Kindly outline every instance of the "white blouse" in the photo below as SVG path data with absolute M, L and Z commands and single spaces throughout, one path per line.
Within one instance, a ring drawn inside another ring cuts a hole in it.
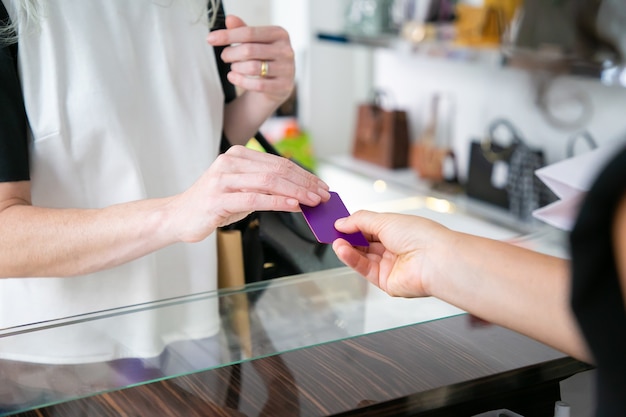
M 209 166 L 218 154 L 223 118 L 223 96 L 213 50 L 208 42 L 207 0 L 44 0 L 44 19 L 19 32 L 19 67 L 27 115 L 32 135 L 30 142 L 32 196 L 34 205 L 49 207 L 98 208 L 134 200 L 174 195 L 188 188 Z M 0 279 L 0 329 L 208 291 L 216 290 L 216 247 L 214 235 L 198 244 L 177 244 L 116 268 L 76 278 Z M 211 336 L 217 332 L 219 325 L 217 303 L 213 301 L 192 308 L 178 308 L 160 316 L 150 311 L 117 319 L 114 326 L 92 321 L 68 328 L 65 335 L 58 331 L 41 346 L 41 334 L 0 339 L 0 358 L 50 363 L 71 363 L 97 361 L 129 356 L 152 356 L 158 354 L 166 343 L 181 339 Z M 18 0 L 3 0 L 12 19 L 16 21 Z

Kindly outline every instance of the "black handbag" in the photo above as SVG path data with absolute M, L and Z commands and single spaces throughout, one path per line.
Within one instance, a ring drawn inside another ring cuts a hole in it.
M 511 122 L 504 119 L 497 119 L 489 127 L 487 135 L 480 141 L 472 141 L 470 145 L 470 156 L 468 178 L 466 186 L 466 195 L 506 209 L 519 219 L 526 221 L 530 219 L 534 210 L 556 200 L 556 196 L 535 176 L 535 171 L 545 165 L 543 150 L 529 147 L 520 133 Z M 494 143 L 495 131 L 500 128 L 505 128 L 511 136 L 511 143 L 505 146 Z
M 344 266 L 336 256 L 330 245 L 319 243 L 310 229 L 301 212 L 255 211 L 236 223 L 220 228 L 224 230 L 239 230 L 241 234 L 244 264 L 245 283 L 254 283 L 280 277 L 334 268 Z M 230 69 L 230 65 L 224 62 L 220 56 L 224 47 L 216 47 L 214 50 L 226 103 L 236 98 L 235 88 L 228 80 L 226 76 Z M 258 131 L 255 136 L 256 141 L 270 154 L 280 155 L 273 145 Z M 222 4 L 220 4 L 216 20 L 211 30 L 225 28 L 225 15 Z M 223 133 L 220 148 L 221 152 L 227 151 L 231 144 Z

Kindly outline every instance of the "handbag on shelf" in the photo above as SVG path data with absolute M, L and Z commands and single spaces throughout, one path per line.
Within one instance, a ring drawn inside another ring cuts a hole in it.
M 310 229 L 301 212 L 256 211 L 239 221 L 218 229 L 218 257 L 219 261 L 218 274 L 220 288 L 237 287 L 250 283 L 260 282 L 279 277 L 339 267 L 344 265 L 336 256 L 330 245 L 319 243 Z M 236 90 L 226 77 L 231 67 L 219 58 L 224 47 L 216 47 L 214 50 L 226 103 L 236 98 Z M 280 155 L 276 148 L 258 131 L 254 138 L 264 151 L 276 155 Z M 213 29 L 225 28 L 225 16 L 221 5 Z M 225 153 L 231 145 L 226 136 L 222 135 L 220 150 Z M 242 255 L 234 254 L 240 250 Z
M 509 210 L 513 215 L 521 220 L 529 220 L 534 210 L 555 200 L 555 195 L 535 176 L 535 171 L 545 165 L 543 150 L 531 148 L 525 141 L 522 136 L 512 123 L 504 119 L 498 119 L 489 126 L 488 133 L 482 141 L 475 140 L 471 142 L 469 168 L 466 190 L 467 195 L 477 199 Z M 505 128 L 511 136 L 509 144 L 505 146 L 495 143 L 495 131 L 500 128 Z
M 450 183 L 456 182 L 458 177 L 455 156 L 451 145 L 452 139 L 451 127 L 453 117 L 452 110 L 452 100 L 450 96 L 437 93 L 432 98 L 430 116 L 423 130 L 410 146 L 409 157 L 409 164 L 419 177 L 425 180 L 431 181 L 435 184 Z
M 389 110 L 384 108 L 381 101 L 384 93 L 376 92 L 372 101 L 358 106 L 357 120 L 354 132 L 352 154 L 354 158 L 391 169 L 404 168 L 408 166 L 409 136 L 408 117 L 406 111 L 393 109 Z

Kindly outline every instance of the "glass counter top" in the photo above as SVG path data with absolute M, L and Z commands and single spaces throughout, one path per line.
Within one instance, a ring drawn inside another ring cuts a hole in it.
M 358 160 L 348 155 L 336 155 L 323 158 L 315 172 L 327 182 L 332 190 L 338 192 L 350 212 L 362 209 L 378 212 L 392 212 L 422 216 L 438 222 L 451 229 L 467 233 L 521 245 L 533 250 L 565 258 L 569 256 L 567 252 L 566 233 L 535 219 L 520 221 L 507 210 L 468 197 L 462 193 L 449 193 L 435 190 L 430 183 L 420 180 L 411 168 L 391 170 Z
M 42 352 L 49 352 L 48 347 L 61 347 L 76 358 L 75 364 L 68 353 L 60 364 L 57 358 L 45 355 L 28 361 L 0 359 L 1 384 L 0 389 L 0 415 L 6 415 L 117 389 L 293 350 L 389 329 L 464 314 L 461 310 L 434 298 L 408 299 L 391 298 L 346 267 L 278 279 L 270 282 L 250 285 L 242 289 L 207 293 L 142 305 L 138 305 L 0 331 L 0 354 L 22 346 L 38 346 Z M 213 309 L 218 306 L 220 325 L 216 334 L 195 339 L 192 332 L 170 341 L 165 340 L 159 329 L 158 319 L 178 316 L 180 308 L 201 315 L 189 318 L 189 323 L 178 323 L 179 328 L 193 327 L 202 314 Z M 81 346 L 87 342 L 86 337 L 102 340 L 103 358 L 95 361 L 81 354 Z M 156 316 L 157 324 L 141 330 L 142 343 L 136 343 L 137 335 L 119 332 L 121 322 L 145 323 Z M 146 356 L 148 342 L 161 347 L 156 354 Z

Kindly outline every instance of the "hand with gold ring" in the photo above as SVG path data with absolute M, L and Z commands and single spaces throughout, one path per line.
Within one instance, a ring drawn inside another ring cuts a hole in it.
M 213 46 L 227 46 L 223 51 L 221 57 L 225 62 L 231 64 L 231 71 L 228 75 L 229 81 L 243 90 L 260 93 L 271 100 L 277 106 L 283 103 L 290 95 L 294 87 L 295 69 L 294 53 L 288 33 L 284 28 L 277 26 L 266 26 L 252 27 L 248 26 L 238 17 L 229 14 L 226 19 L 226 29 L 212 31 L 206 40 Z

